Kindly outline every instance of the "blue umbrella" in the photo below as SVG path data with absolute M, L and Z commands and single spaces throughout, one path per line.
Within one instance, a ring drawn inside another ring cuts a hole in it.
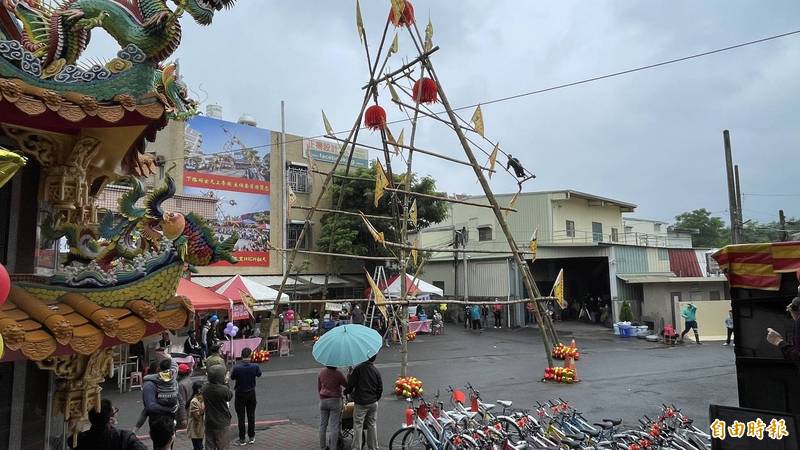
M 353 324 L 347 324 L 334 328 L 326 333 L 314 344 L 312 354 L 316 361 L 326 366 L 339 367 L 355 366 L 367 360 L 378 353 L 383 343 L 381 335 L 376 331 L 363 325 Z

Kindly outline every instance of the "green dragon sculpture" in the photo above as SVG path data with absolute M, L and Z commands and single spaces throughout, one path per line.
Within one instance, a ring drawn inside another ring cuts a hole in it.
M 108 101 L 121 92 L 128 93 L 138 98 L 155 91 L 171 103 L 173 117 L 185 117 L 194 113 L 195 104 L 187 99 L 185 86 L 181 83 L 175 66 L 162 67 L 162 63 L 176 50 L 181 38 L 180 18 L 186 11 L 198 24 L 207 25 L 211 23 L 215 12 L 233 5 L 234 0 L 174 0 L 178 7 L 173 11 L 168 7 L 165 0 L 65 0 L 61 2 L 46 0 L 0 0 L 0 76 L 21 79 L 34 86 L 55 91 L 69 91 L 92 96 L 101 101 Z M 78 62 L 89 42 L 92 28 L 102 28 L 118 42 L 122 48 L 115 57 L 103 66 L 96 65 L 86 68 Z
M 220 243 L 209 225 L 195 213 L 183 214 L 164 210 L 161 204 L 175 195 L 175 181 L 168 170 L 163 184 L 146 196 L 144 187 L 139 179 L 130 176 L 123 179 L 131 188 L 118 202 L 118 215 L 107 214 L 99 226 L 89 227 L 71 223 L 55 224 L 52 219 L 45 221 L 41 228 L 42 237 L 50 242 L 65 237 L 70 248 L 68 260 L 59 273 L 46 284 L 20 283 L 21 287 L 46 300 L 55 299 L 67 292 L 79 292 L 102 306 L 120 307 L 129 301 L 144 299 L 159 307 L 173 296 L 185 266 L 205 266 L 219 261 L 238 262 L 232 253 L 238 238 L 235 233 Z M 143 208 L 135 205 L 144 198 Z

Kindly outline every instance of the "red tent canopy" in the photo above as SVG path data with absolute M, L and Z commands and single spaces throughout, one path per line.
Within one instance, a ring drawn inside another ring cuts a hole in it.
M 211 290 L 183 278 L 180 279 L 177 291 L 177 295 L 184 296 L 189 298 L 196 311 L 209 310 L 228 310 L 231 306 L 231 301 L 226 297 Z

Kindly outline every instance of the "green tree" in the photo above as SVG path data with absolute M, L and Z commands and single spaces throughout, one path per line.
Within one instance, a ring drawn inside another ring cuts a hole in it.
M 317 241 L 319 251 L 356 255 L 386 256 L 391 254 L 388 248 L 376 243 L 360 217 L 333 213 L 327 213 L 322 217 L 320 235 Z M 329 193 L 333 204 L 332 208 L 336 208 L 340 193 L 343 197 L 341 210 L 361 213 L 365 214 L 394 217 L 395 213 L 391 198 L 394 194 L 386 191 L 377 208 L 374 205 L 375 167 L 367 169 L 362 167 L 351 171 L 347 178 L 334 177 Z M 446 219 L 448 211 L 447 202 L 419 197 L 417 203 L 419 228 L 425 228 Z M 387 241 L 400 242 L 399 224 L 393 220 L 369 219 L 378 232 L 383 232 Z M 436 184 L 434 178 L 428 177 L 418 178 L 415 174 L 411 181 L 411 191 L 431 195 L 444 195 L 436 192 Z M 395 177 L 395 185 L 399 184 L 399 177 Z M 409 231 L 414 227 L 409 222 Z
M 698 234 L 692 237 L 693 247 L 710 248 L 721 247 L 730 244 L 730 232 L 721 218 L 713 216 L 707 209 L 703 208 L 689 212 L 685 212 L 675 217 L 676 221 L 674 225 L 676 228 L 685 229 L 697 230 Z

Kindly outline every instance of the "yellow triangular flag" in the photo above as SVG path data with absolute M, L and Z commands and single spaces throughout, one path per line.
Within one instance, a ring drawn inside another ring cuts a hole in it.
M 560 307 L 564 310 L 567 306 L 564 297 L 564 288 L 563 269 L 561 269 L 554 284 L 553 288 L 551 292 L 551 296 L 555 297 Z
M 294 206 L 297 200 L 296 194 L 295 193 L 291 187 L 287 183 L 288 195 L 288 203 L 290 207 Z
M 362 42 L 366 38 L 365 33 L 362 15 L 361 12 L 359 0 L 357 0 L 356 5 L 356 21 L 357 29 L 359 37 Z
M 409 212 L 409 218 L 415 227 L 417 227 L 418 217 L 417 200 L 416 202 L 416 198 L 412 203 Z
M 507 219 L 508 216 L 512 211 L 509 210 L 514 209 L 518 198 L 519 192 L 516 192 L 510 201 L 507 207 L 508 209 L 504 211 L 504 215 Z
M 387 175 L 380 161 L 376 159 L 376 175 L 375 179 L 374 200 L 374 207 L 377 208 L 380 200 L 384 194 L 384 189 L 390 185 Z
M 405 0 L 391 0 L 393 14 L 394 12 L 395 23 L 399 23 L 402 18 L 403 13 L 405 9 L 406 4 Z
M 538 227 L 534 232 L 530 241 L 529 246 L 530 251 L 532 254 L 532 259 L 536 259 L 538 247 Z
M 378 232 L 371 223 L 362 212 L 360 215 L 365 225 L 372 236 L 376 242 L 380 243 L 385 245 L 385 238 L 383 232 Z
M 385 296 L 380 290 L 372 277 L 369 273 L 365 271 L 367 278 L 368 283 L 370 286 L 372 294 L 372 297 L 374 297 L 374 301 L 379 310 L 384 317 L 384 318 L 388 319 L 385 303 Z
M 428 52 L 429 51 L 433 48 L 432 40 L 433 34 L 433 26 L 431 21 L 429 17 L 429 21 L 427 26 L 426 27 L 425 39 L 424 44 L 424 51 Z
M 398 156 L 400 153 L 400 147 L 398 147 L 398 143 L 391 132 L 390 128 L 387 125 L 385 129 L 388 143 L 392 145 L 395 148 L 395 152 Z M 402 138 L 402 129 L 401 131 L 401 140 Z
M 415 240 L 411 250 L 411 257 L 415 266 L 417 265 L 418 253 L 418 240 Z
M 470 121 L 472 125 L 475 132 L 479 134 L 483 137 L 484 135 L 484 123 L 481 109 L 480 105 L 478 105 Z
M 403 108 L 399 97 L 391 81 L 389 81 L 388 84 L 389 89 L 391 96 L 393 102 L 398 105 L 398 107 L 402 110 Z
M 327 135 L 332 136 L 335 134 L 331 125 L 326 115 L 322 109 L 322 116 L 325 130 Z
M 401 129 L 401 132 L 397 139 L 396 144 L 396 153 L 399 155 L 401 152 L 404 145 L 404 129 Z
M 396 33 L 393 40 L 392 45 L 390 46 L 388 54 L 390 55 L 398 53 L 399 49 L 399 47 L 398 34 Z
M 496 167 L 496 161 L 499 151 L 499 144 L 500 143 L 496 144 L 489 158 L 489 178 L 491 179 Z

